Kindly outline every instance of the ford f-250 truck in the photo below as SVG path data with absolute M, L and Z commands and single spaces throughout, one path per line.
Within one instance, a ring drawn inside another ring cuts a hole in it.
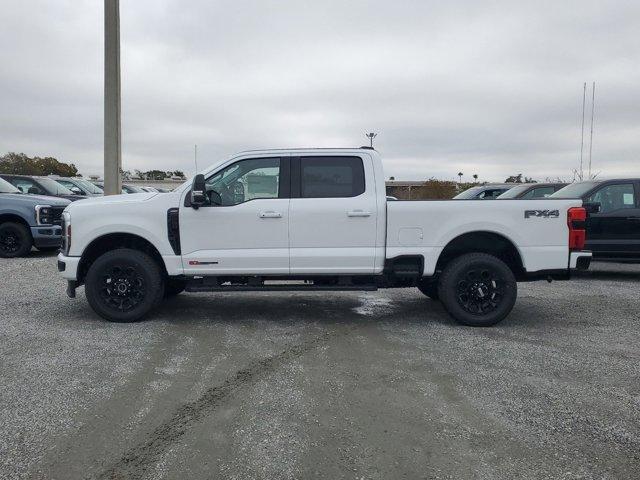
M 71 201 L 55 197 L 22 194 L 18 189 L 0 177 L 0 258 L 10 258 L 26 255 L 34 246 L 41 251 L 58 250 L 61 243 L 61 218 L 64 209 Z
M 466 325 L 485 326 L 500 322 L 511 310 L 517 298 L 517 281 L 568 277 L 572 269 L 587 268 L 592 254 L 583 250 L 585 211 L 580 200 L 485 201 L 386 201 L 382 160 L 377 152 L 371 148 L 249 151 L 220 162 L 169 194 L 144 193 L 91 199 L 69 205 L 63 214 L 63 244 L 57 267 L 68 282 L 67 293 L 73 298 L 76 287 L 83 284 L 90 307 L 107 320 L 126 322 L 139 320 L 166 297 L 181 292 L 275 290 L 374 290 L 379 288 L 416 287 L 431 298 L 440 300 L 453 318 Z

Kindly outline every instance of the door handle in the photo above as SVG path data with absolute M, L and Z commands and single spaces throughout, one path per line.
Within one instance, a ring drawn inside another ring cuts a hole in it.
M 346 216 L 353 217 L 367 217 L 371 216 L 371 212 L 358 209 L 356 210 L 348 211 Z
M 259 217 L 264 219 L 265 218 L 282 218 L 282 214 L 280 212 L 270 211 L 259 212 Z

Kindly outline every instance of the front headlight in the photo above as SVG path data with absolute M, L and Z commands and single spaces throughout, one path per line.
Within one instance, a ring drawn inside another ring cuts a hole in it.
M 37 225 L 52 225 L 53 223 L 52 207 L 48 205 L 36 205 L 35 208 L 36 221 Z
M 62 235 L 61 252 L 66 256 L 68 256 L 70 250 L 71 242 L 71 230 L 70 213 L 66 211 L 63 211 L 62 216 Z

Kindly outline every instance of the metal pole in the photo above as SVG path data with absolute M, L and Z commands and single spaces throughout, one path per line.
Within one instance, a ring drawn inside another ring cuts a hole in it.
M 581 133 L 581 138 L 580 161 L 579 178 L 582 182 L 583 178 L 583 157 L 584 135 L 584 129 L 585 111 L 586 89 L 586 82 L 584 81 L 583 88 L 582 122 Z
M 104 191 L 105 195 L 121 194 L 121 100 L 120 67 L 119 12 L 119 0 L 104 0 L 105 28 L 104 36 L 105 40 L 104 89 Z
M 588 178 L 591 179 L 592 156 L 592 147 L 593 135 L 594 113 L 595 91 L 595 80 L 592 85 L 592 108 L 591 123 L 590 134 L 589 157 Z

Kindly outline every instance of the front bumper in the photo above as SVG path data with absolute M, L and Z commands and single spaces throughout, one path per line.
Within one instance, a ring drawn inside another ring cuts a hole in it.
M 57 257 L 58 270 L 63 278 L 69 281 L 77 281 L 77 274 L 80 261 L 80 257 L 72 257 L 66 256 L 61 253 Z
M 46 226 L 40 226 L 30 227 L 31 233 L 35 248 L 43 247 L 58 247 L 61 245 L 62 235 L 62 228 L 57 225 L 50 225 Z

